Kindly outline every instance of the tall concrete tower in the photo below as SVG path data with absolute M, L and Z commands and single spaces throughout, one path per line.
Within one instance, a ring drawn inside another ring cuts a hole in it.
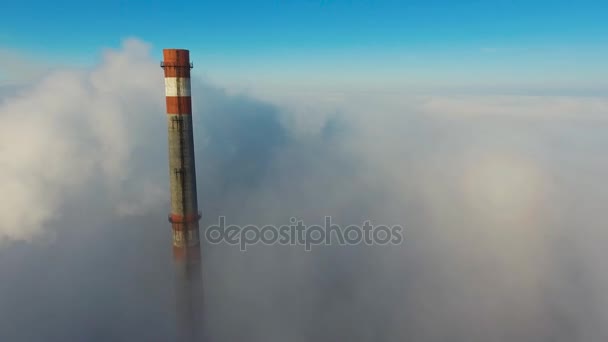
M 190 71 L 192 67 L 189 57 L 189 51 L 181 49 L 163 49 L 164 59 L 160 66 L 164 69 L 168 130 L 169 160 L 169 169 L 171 196 L 171 213 L 168 218 L 172 226 L 173 238 L 173 252 L 176 268 L 177 332 L 179 341 L 198 341 L 202 339 L 203 306 L 201 258 L 199 238 L 199 225 L 200 215 L 198 211 L 192 117 Z

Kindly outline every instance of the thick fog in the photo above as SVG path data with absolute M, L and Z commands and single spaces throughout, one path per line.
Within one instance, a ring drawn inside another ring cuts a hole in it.
M 591 342 L 608 340 L 608 275 L 606 268 L 608 232 L 604 218 L 608 204 L 608 158 L 608 98 L 599 96 L 551 96 L 450 94 L 366 93 L 229 92 L 196 77 L 192 84 L 201 227 L 213 225 L 221 215 L 234 224 L 287 224 L 292 216 L 309 224 L 320 224 L 328 214 L 339 225 L 371 223 L 404 226 L 404 243 L 392 246 L 317 246 L 307 253 L 302 246 L 255 245 L 242 252 L 234 245 L 202 243 L 207 334 L 215 341 L 512 341 Z M 148 44 L 128 39 L 119 50 L 105 50 L 94 68 L 53 70 L 24 86 L 0 86 L 0 341 L 168 341 L 174 337 L 174 302 L 169 212 L 166 128 L 163 73 Z

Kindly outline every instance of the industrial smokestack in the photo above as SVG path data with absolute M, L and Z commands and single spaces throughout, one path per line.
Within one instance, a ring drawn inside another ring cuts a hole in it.
M 199 234 L 199 225 L 200 215 L 198 211 L 192 117 L 190 74 L 191 66 L 188 50 L 178 49 L 163 49 L 164 61 L 160 64 L 164 70 L 168 128 L 169 162 L 169 168 L 171 199 L 171 212 L 168 219 L 172 226 L 173 238 L 173 252 L 176 268 L 177 331 L 178 341 L 199 341 L 202 337 L 202 279 Z

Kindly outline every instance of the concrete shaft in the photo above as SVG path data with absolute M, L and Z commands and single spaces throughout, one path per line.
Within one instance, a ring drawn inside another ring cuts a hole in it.
M 169 167 L 170 177 L 171 207 L 171 220 L 174 230 L 174 247 L 190 247 L 199 245 L 198 232 L 198 211 L 195 162 L 192 123 L 192 119 L 191 115 L 174 114 L 167 114 L 168 124 Z

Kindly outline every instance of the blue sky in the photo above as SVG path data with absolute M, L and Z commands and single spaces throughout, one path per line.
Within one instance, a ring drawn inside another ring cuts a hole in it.
M 33 58 L 51 63 L 93 63 L 102 47 L 117 47 L 125 37 L 136 37 L 153 44 L 155 57 L 160 59 L 160 49 L 168 47 L 191 49 L 197 72 L 218 80 L 240 83 L 270 82 L 275 84 L 293 83 L 342 85 L 356 83 L 389 84 L 411 83 L 435 85 L 440 84 L 538 84 L 605 85 L 608 74 L 608 21 L 608 4 L 604 1 L 503 1 L 391 1 L 308 0 L 212 1 L 172 2 L 162 1 L 24 1 L 6 1 L 0 14 L 0 48 L 21 51 Z

